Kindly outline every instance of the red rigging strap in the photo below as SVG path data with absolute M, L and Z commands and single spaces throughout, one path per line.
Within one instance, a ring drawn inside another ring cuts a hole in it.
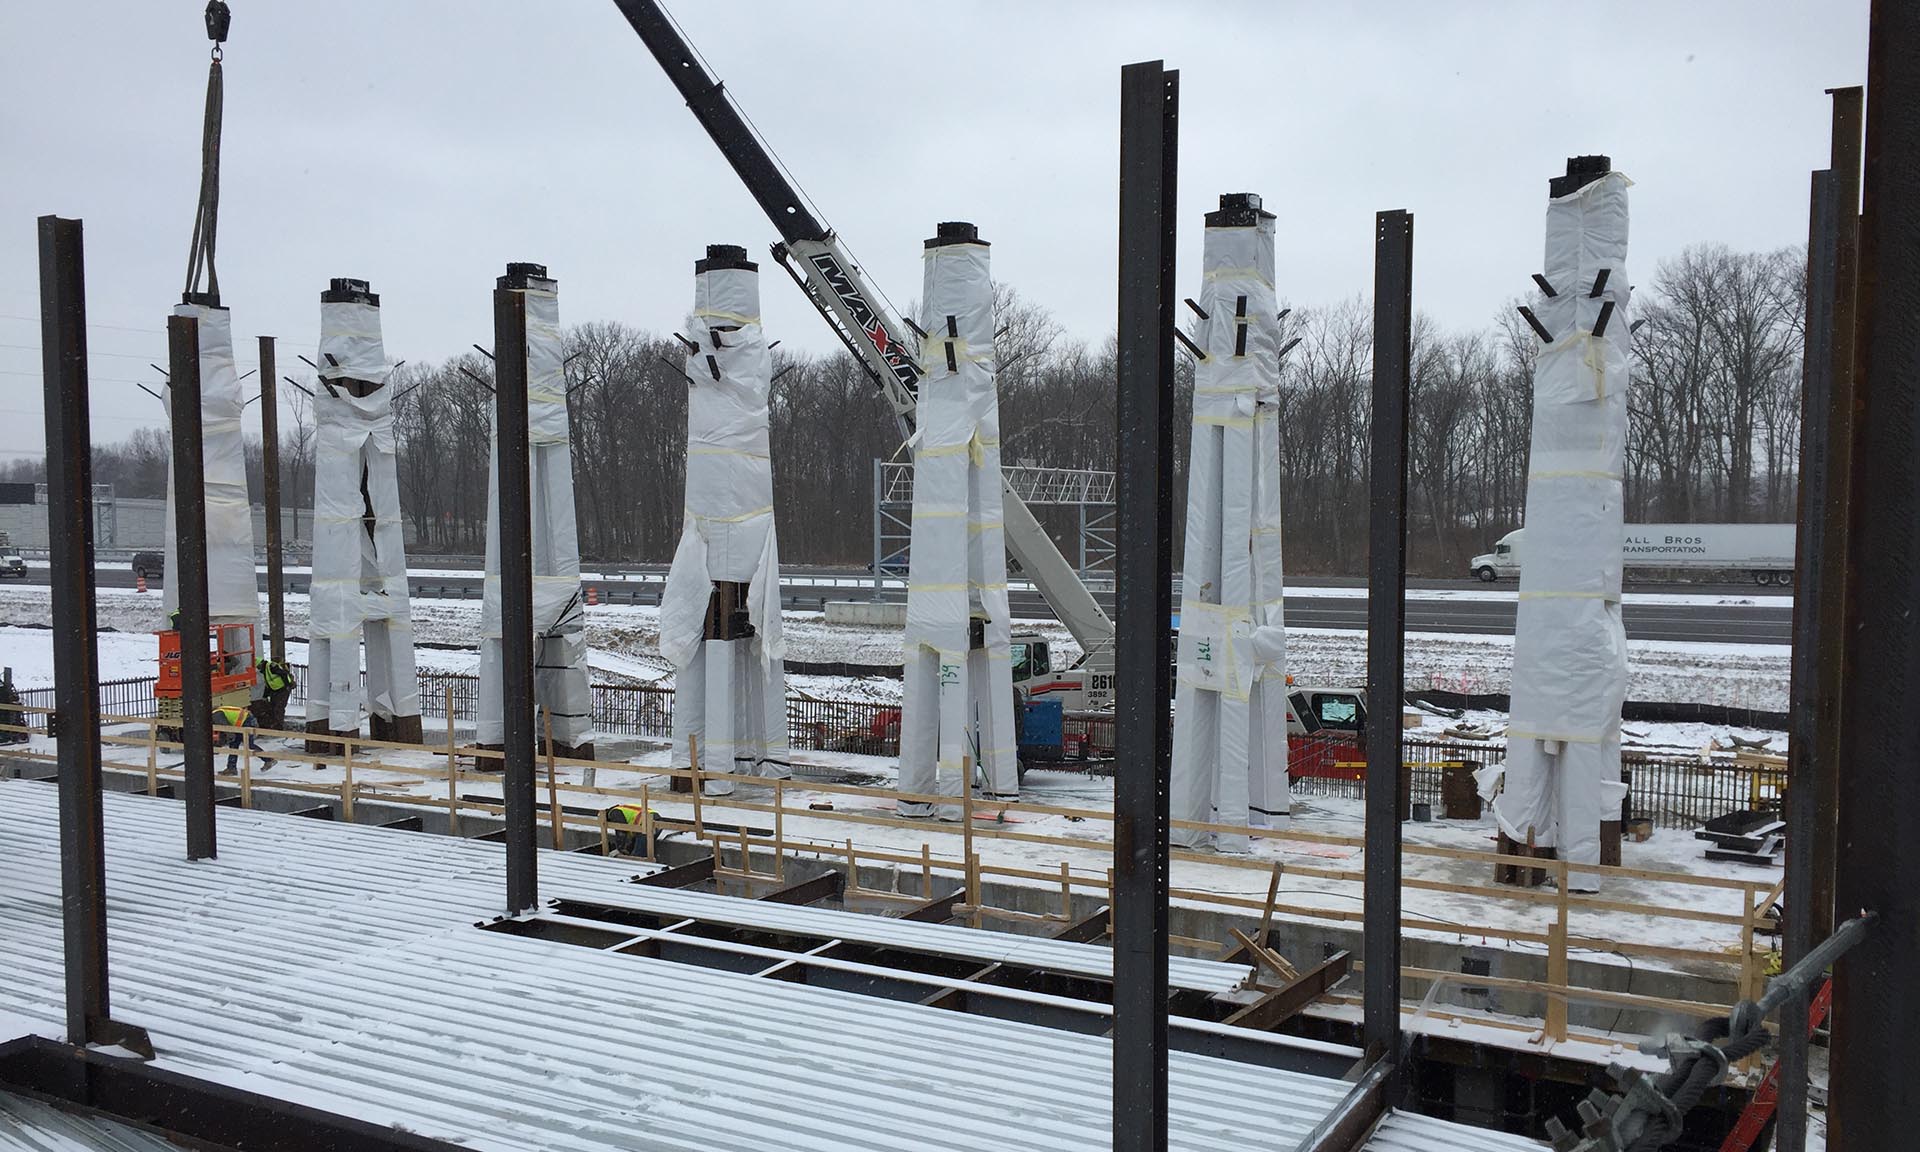
M 201 180 L 182 302 L 219 305 L 219 293 L 215 256 L 219 191 L 219 158 L 223 113 L 222 46 L 229 32 L 231 14 L 225 0 L 209 0 L 204 16 L 208 38 L 213 41 L 203 124 Z M 202 270 L 205 274 L 206 290 L 201 292 Z

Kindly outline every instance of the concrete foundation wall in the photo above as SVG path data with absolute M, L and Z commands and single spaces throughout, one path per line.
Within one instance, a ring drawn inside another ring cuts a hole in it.
M 828 601 L 824 609 L 826 623 L 904 629 L 906 621 L 906 606 L 904 602 L 897 603 L 862 601 Z

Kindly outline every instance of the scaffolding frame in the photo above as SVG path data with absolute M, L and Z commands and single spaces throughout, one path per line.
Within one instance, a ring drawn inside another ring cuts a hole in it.
M 1112 588 L 1117 550 L 1116 473 L 1106 470 L 1013 465 L 1001 469 L 1008 487 L 1030 507 L 1070 507 L 1076 510 L 1076 570 L 1080 580 L 1091 588 Z M 872 530 L 872 600 L 883 600 L 887 580 L 906 581 L 909 569 L 913 490 L 913 463 L 876 458 L 873 462 Z

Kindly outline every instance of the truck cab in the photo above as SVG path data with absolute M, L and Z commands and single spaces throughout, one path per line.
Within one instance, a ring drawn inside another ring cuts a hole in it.
M 1065 712 L 1101 711 L 1113 706 L 1113 685 L 1110 671 L 1085 666 L 1057 671 L 1053 670 L 1049 641 L 1042 635 L 1031 632 L 1015 632 L 1011 638 L 1012 679 L 1014 688 L 1029 701 L 1059 700 Z
M 1470 563 L 1470 572 L 1483 582 L 1490 583 L 1503 578 L 1518 578 L 1520 571 L 1520 555 L 1524 529 L 1516 529 L 1502 537 L 1496 542 L 1492 552 L 1473 557 Z

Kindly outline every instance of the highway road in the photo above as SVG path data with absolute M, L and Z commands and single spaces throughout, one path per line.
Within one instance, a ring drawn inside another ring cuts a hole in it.
M 1737 585 L 1631 585 L 1623 610 L 1628 638 L 1637 640 L 1786 645 L 1791 642 L 1791 602 L 1780 590 Z M 1470 580 L 1409 580 L 1408 627 L 1410 631 L 1511 636 L 1516 606 L 1513 584 L 1484 585 Z M 1356 578 L 1304 576 L 1286 601 L 1287 622 L 1291 627 L 1359 630 L 1365 627 L 1364 583 Z M 789 568 L 782 578 L 788 608 L 817 609 L 827 600 L 868 598 L 872 591 L 870 578 L 843 569 Z M 617 570 L 587 567 L 604 578 L 587 580 L 602 603 L 655 605 L 664 583 L 666 565 L 633 566 Z M 476 561 L 434 560 L 434 569 L 420 563 L 409 583 L 416 598 L 481 598 L 481 584 Z M 1019 618 L 1046 619 L 1053 614 L 1038 593 L 1016 585 L 1009 598 Z M 101 587 L 133 587 L 134 577 L 125 564 L 103 563 L 96 572 Z M 285 577 L 289 592 L 305 592 L 308 576 L 296 570 Z M 47 568 L 30 566 L 26 582 L 47 584 Z M 905 590 L 895 586 L 882 592 L 889 599 L 902 599 Z M 1111 595 L 1096 593 L 1103 606 L 1111 610 Z M 1686 602 L 1673 603 L 1674 593 L 1685 593 Z

